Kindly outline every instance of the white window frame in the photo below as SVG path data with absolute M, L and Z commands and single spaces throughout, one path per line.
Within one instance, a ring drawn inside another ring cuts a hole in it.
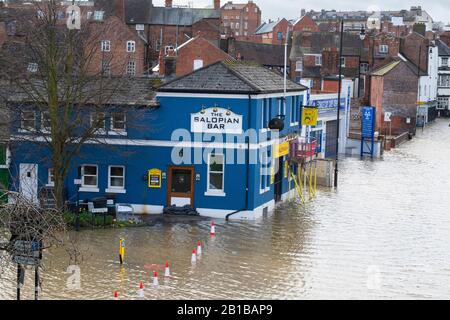
M 36 111 L 24 110 L 20 112 L 20 127 L 19 131 L 22 132 L 32 132 L 36 131 Z M 31 115 L 30 118 L 25 118 L 24 115 L 26 114 L 30 114 L 32 113 L 33 115 L 33 123 L 34 123 L 32 127 L 27 127 L 24 125 L 24 121 L 31 121 Z
M 134 53 L 136 50 L 136 42 L 134 41 L 127 41 L 126 46 L 126 52 L 129 53 Z
M 340 59 L 341 67 L 345 67 L 346 63 L 346 57 L 341 57 Z
M 49 187 L 54 187 L 54 168 L 48 168 L 47 182 L 46 186 Z
M 299 122 L 297 118 L 298 116 L 298 109 L 299 97 L 297 96 L 292 96 L 291 99 L 291 115 L 290 124 L 291 126 L 295 126 L 299 125 Z
M 204 64 L 204 60 L 202 59 L 194 59 L 193 64 L 193 69 L 194 71 L 199 69 L 203 68 Z
M 102 40 L 101 43 L 101 52 L 110 52 L 111 50 L 111 41 L 109 40 Z
M 270 177 L 272 161 L 269 162 L 269 158 L 271 157 L 271 153 L 269 153 L 269 149 L 272 147 L 270 146 L 261 151 L 260 154 L 261 163 L 260 166 L 260 185 L 259 183 L 260 194 L 263 194 L 270 191 Z M 264 184 L 265 188 L 261 188 L 262 184 L 264 178 Z
M 121 165 L 109 165 L 108 168 L 108 187 L 105 191 L 105 192 L 110 193 L 126 193 L 125 184 L 126 186 L 126 170 L 125 166 Z M 112 186 L 111 182 L 111 178 L 122 178 L 123 180 L 123 186 L 120 187 L 116 186 Z M 111 171 L 112 168 L 122 168 L 123 170 L 123 175 L 121 176 L 112 176 Z
M 384 44 L 381 44 L 379 47 L 379 53 L 386 54 L 389 52 L 389 46 Z
M 81 168 L 81 181 L 82 183 L 80 188 L 79 189 L 80 192 L 99 192 L 98 184 L 99 180 L 99 174 L 98 165 L 92 164 L 83 164 Z M 85 176 L 93 177 L 95 176 L 96 178 L 96 185 L 86 185 L 85 182 Z M 96 175 L 91 175 L 92 174 L 87 175 L 84 173 L 85 167 L 95 167 L 96 169 Z
M 441 66 L 444 67 L 448 67 L 449 65 L 448 60 L 449 62 L 449 58 L 447 57 L 442 57 L 441 60 Z M 445 64 L 444 62 L 445 60 Z
M 129 76 L 136 76 L 136 62 L 134 61 L 128 61 L 126 68 L 126 74 Z
M 38 70 L 38 63 L 32 62 L 30 62 L 27 67 L 27 71 L 31 73 L 36 73 Z
M 264 132 L 270 131 L 269 130 L 268 126 L 270 119 L 270 114 L 269 99 L 271 98 L 263 98 L 262 101 L 262 107 L 261 130 L 259 131 Z
M 44 125 L 45 121 L 44 118 L 45 120 L 45 115 L 50 113 L 48 112 L 50 111 L 42 111 L 41 114 L 41 130 L 43 133 L 47 133 L 51 132 L 51 126 L 49 127 L 45 127 Z M 50 119 L 49 120 L 50 122 Z
M 225 189 L 225 155 L 222 153 L 217 153 L 213 152 L 208 154 L 207 165 L 207 191 L 205 192 L 205 196 L 211 196 L 224 197 L 226 196 Z M 210 189 L 210 177 L 211 173 L 222 174 L 222 189 Z M 221 172 L 217 171 L 211 171 L 210 168 L 211 156 L 222 156 L 222 170 Z
M 127 134 L 127 120 L 126 113 L 122 112 L 112 112 L 111 115 L 110 131 L 107 133 L 110 135 L 117 135 L 126 136 Z M 115 116 L 117 115 L 119 114 L 123 115 L 124 119 L 123 121 L 124 123 L 124 128 L 117 128 L 114 126 L 115 122 Z
M 91 113 L 90 116 L 90 122 L 91 128 L 96 120 L 93 118 L 98 115 L 103 115 L 103 127 L 100 127 L 96 129 L 95 134 L 99 134 L 103 135 L 106 134 L 106 114 L 103 112 L 99 112 L 95 113 Z
M 322 66 L 322 55 L 315 55 L 315 65 L 318 66 Z
M 303 61 L 304 60 L 300 59 L 296 61 L 296 72 L 302 72 L 303 70 Z
M 97 21 L 101 21 L 104 20 L 104 13 L 106 12 L 99 10 L 95 10 L 97 11 L 94 11 L 93 19 Z

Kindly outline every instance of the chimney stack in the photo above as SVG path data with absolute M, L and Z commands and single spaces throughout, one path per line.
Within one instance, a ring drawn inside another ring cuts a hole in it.
M 124 5 L 125 0 L 116 0 L 115 3 L 115 15 L 123 21 L 125 21 L 125 3 Z
M 171 0 L 165 0 L 165 7 L 170 8 L 172 7 L 173 1 Z
M 215 10 L 219 10 L 220 8 L 220 0 L 214 0 L 214 8 Z

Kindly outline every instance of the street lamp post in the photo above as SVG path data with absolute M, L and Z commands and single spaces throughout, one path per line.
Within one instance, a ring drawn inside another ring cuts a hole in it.
M 340 26 L 340 36 L 339 59 L 339 68 L 338 91 L 338 100 L 336 126 L 336 153 L 335 160 L 334 183 L 334 187 L 337 188 L 338 184 L 338 171 L 339 149 L 340 127 L 340 114 L 341 102 L 342 80 L 342 68 L 343 46 L 344 23 L 344 19 L 341 19 Z M 365 39 L 365 30 L 363 26 L 360 31 L 360 39 L 363 40 Z

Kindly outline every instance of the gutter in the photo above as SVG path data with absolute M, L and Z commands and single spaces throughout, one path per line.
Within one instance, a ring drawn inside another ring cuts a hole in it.
M 245 206 L 243 209 L 239 210 L 236 211 L 226 215 L 225 220 L 229 221 L 230 216 L 234 215 L 243 211 L 247 211 L 248 209 L 249 184 L 250 175 L 249 174 L 249 168 L 250 148 L 250 137 L 247 137 L 246 164 L 246 187 L 245 202 Z M 248 130 L 251 126 L 251 96 L 249 93 L 248 98 Z

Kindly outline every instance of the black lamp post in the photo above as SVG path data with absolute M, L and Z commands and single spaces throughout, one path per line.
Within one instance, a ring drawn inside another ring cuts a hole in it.
M 342 80 L 342 68 L 343 46 L 344 23 L 344 19 L 341 19 L 340 32 L 340 37 L 339 60 L 339 68 L 338 91 L 338 104 L 337 109 L 336 140 L 336 151 L 335 162 L 334 183 L 334 187 L 337 188 L 338 184 L 338 171 L 339 149 L 340 125 L 340 114 L 341 102 Z M 363 26 L 360 31 L 360 39 L 363 40 L 365 39 L 365 30 Z

